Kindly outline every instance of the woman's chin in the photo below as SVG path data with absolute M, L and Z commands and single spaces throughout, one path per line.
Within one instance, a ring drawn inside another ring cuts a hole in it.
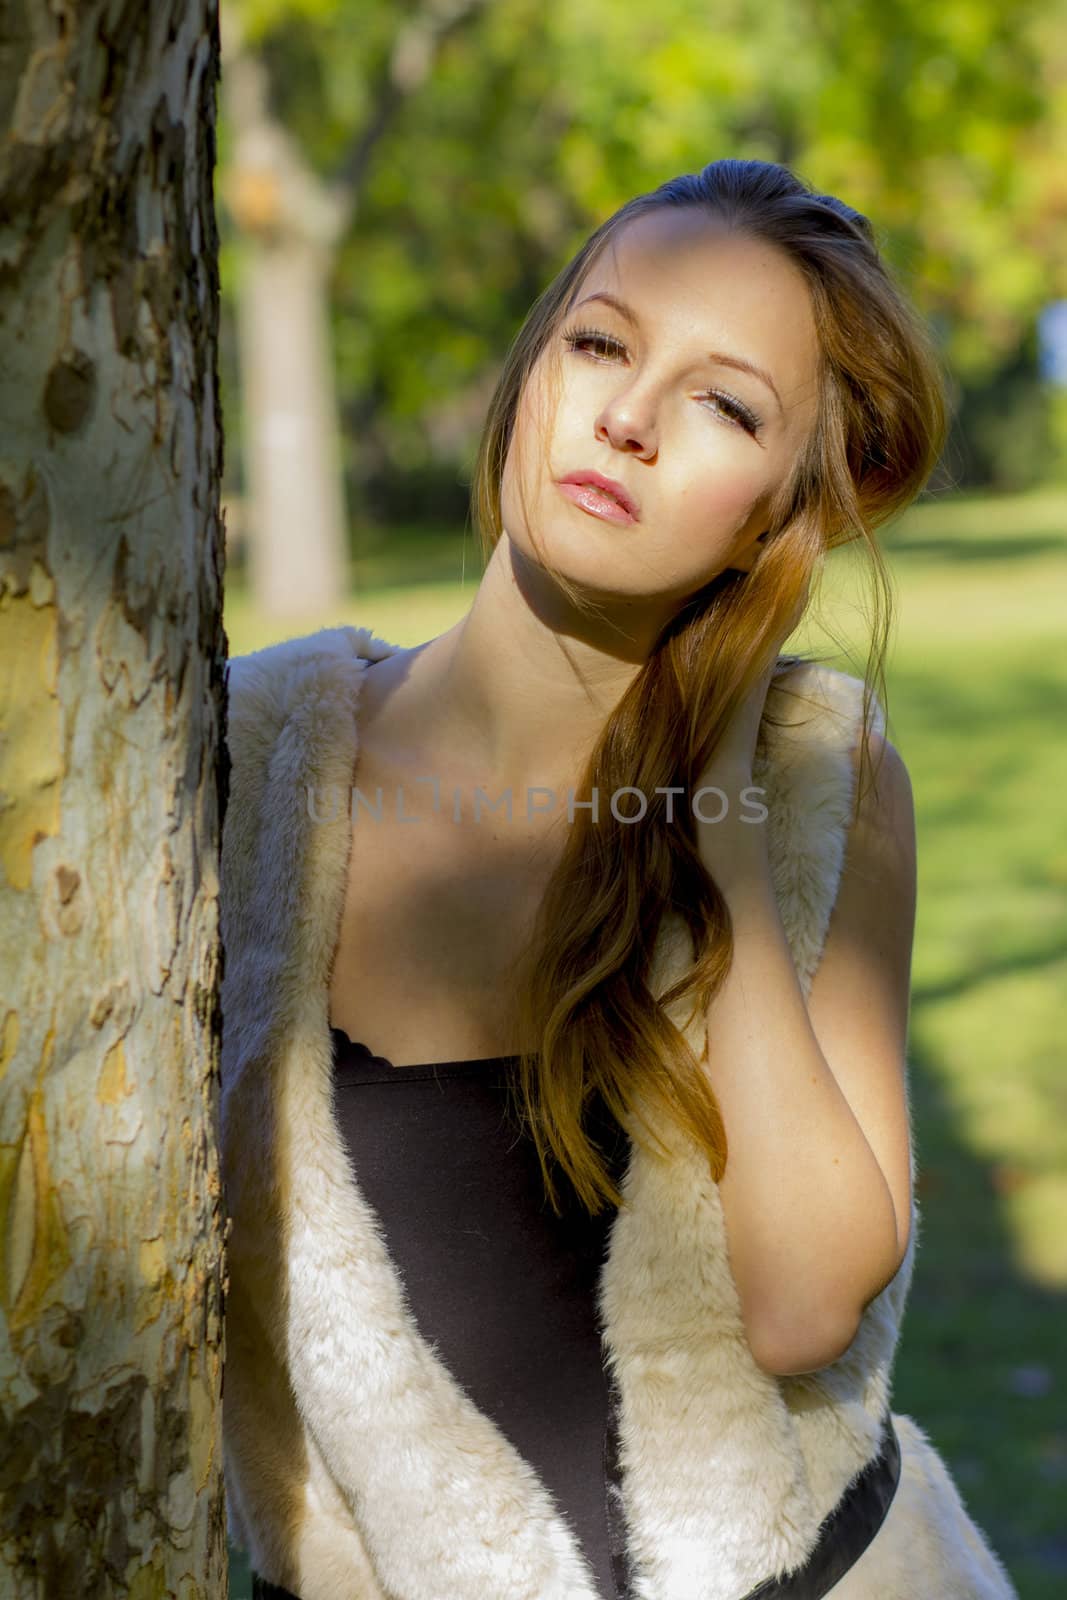
M 526 531 L 508 535 L 514 554 L 512 566 L 533 568 L 553 582 L 559 575 L 587 594 L 632 602 L 664 600 L 664 596 L 654 584 L 655 576 L 624 541 L 635 532 L 633 527 L 621 527 L 588 515 L 588 529 L 564 529 L 555 527 L 540 536 L 535 544 Z
M 522 537 L 509 541 L 513 579 L 527 606 L 546 626 L 575 637 L 581 637 L 615 654 L 632 655 L 634 660 L 643 659 L 654 640 L 682 604 L 684 599 L 648 587 L 648 573 L 634 570 L 624 560 L 610 566 L 587 547 L 577 551 L 556 540 L 540 555 L 526 544 Z M 562 587 L 562 578 L 572 585 L 576 599 Z M 556 566 L 558 575 L 545 565 L 548 560 Z

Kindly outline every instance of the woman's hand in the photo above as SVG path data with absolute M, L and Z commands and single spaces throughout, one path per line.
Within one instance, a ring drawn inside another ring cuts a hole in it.
M 778 657 L 778 651 L 734 712 L 716 748 L 708 771 L 746 783 L 750 781 L 759 729 L 771 680 Z M 705 776 L 704 782 L 715 783 L 717 778 Z
M 734 712 L 712 756 L 707 775 L 702 778 L 702 783 L 725 787 L 728 780 L 743 785 L 750 784 L 759 731 L 769 687 L 785 645 L 801 624 L 808 607 L 810 596 L 810 578 L 800 594 L 795 596 L 792 611 L 778 631 L 766 667 Z
M 706 794 L 699 803 L 700 816 L 694 813 L 700 857 L 709 872 L 723 890 L 739 874 L 749 873 L 754 865 L 765 861 L 766 837 L 759 811 L 763 795 L 758 788 L 745 800 L 743 791 L 753 788 L 753 766 L 759 730 L 766 700 L 779 655 L 780 646 L 732 716 L 697 787 L 720 789 L 721 794 Z

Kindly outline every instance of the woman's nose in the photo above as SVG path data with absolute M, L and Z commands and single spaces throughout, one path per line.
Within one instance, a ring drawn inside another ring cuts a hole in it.
M 610 443 L 614 448 L 645 456 L 654 455 L 656 448 L 656 429 L 649 407 L 628 392 L 618 397 L 603 408 L 595 422 L 595 435 L 598 440 Z

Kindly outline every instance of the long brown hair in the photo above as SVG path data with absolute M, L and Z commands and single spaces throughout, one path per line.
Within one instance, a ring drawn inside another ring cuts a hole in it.
M 679 608 L 609 717 L 575 792 L 582 799 L 632 786 L 647 798 L 646 824 L 638 827 L 579 811 L 547 887 L 512 996 L 516 1038 L 540 1043 L 520 1056 L 516 1085 L 521 1120 L 532 1133 L 551 1205 L 561 1210 L 548 1159 L 554 1156 L 589 1213 L 625 1202 L 584 1122 L 594 1096 L 638 1140 L 640 1123 L 662 1153 L 666 1149 L 640 1109 L 643 1097 L 705 1149 L 715 1182 L 725 1170 L 728 1141 L 708 1075 L 662 1006 L 692 996 L 706 1009 L 731 965 L 732 941 L 724 898 L 701 863 L 691 821 L 659 827 L 669 785 L 695 790 L 731 717 L 767 665 L 775 643 L 807 606 L 827 550 L 861 540 L 872 582 L 872 642 L 864 677 L 859 803 L 874 699 L 885 705 L 884 661 L 892 614 L 892 580 L 873 534 L 919 494 L 937 464 L 947 433 L 945 381 L 936 344 L 881 259 L 869 219 L 833 196 L 818 194 L 782 164 L 724 158 L 631 200 L 599 227 L 535 302 L 506 356 L 480 443 L 472 486 L 472 516 L 486 561 L 501 536 L 500 484 L 526 379 L 570 310 L 591 267 L 626 223 L 661 207 L 696 207 L 741 235 L 776 245 L 803 274 L 810 292 L 819 348 L 817 420 L 768 510 L 768 542 L 749 573 L 726 569 Z M 695 962 L 657 1002 L 649 987 L 657 930 L 668 906 L 682 915 L 694 940 Z M 810 656 L 777 657 L 776 673 L 787 669 Z M 558 571 L 555 577 L 579 605 L 583 599 Z

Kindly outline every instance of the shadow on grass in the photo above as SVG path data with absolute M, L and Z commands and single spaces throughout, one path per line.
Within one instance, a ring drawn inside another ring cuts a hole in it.
M 979 821 L 1017 830 L 1023 827 L 1052 842 L 1052 820 L 1063 814 L 1062 786 L 1067 767 L 1060 749 L 1065 685 L 1067 681 L 1067 650 L 1051 656 L 1040 666 L 1024 665 L 1007 650 L 969 660 L 964 653 L 952 673 L 932 669 L 920 672 L 895 663 L 890 704 L 889 738 L 900 735 L 900 750 L 922 776 L 916 798 L 922 809 L 921 826 L 924 831 L 943 830 L 950 835 Z M 1027 815 L 1026 808 L 1035 804 L 1043 808 L 1040 816 Z
M 1047 656 L 1040 664 L 1011 658 L 1010 671 L 999 671 L 990 656 L 972 652 L 974 672 L 968 675 L 968 652 L 959 650 L 958 670 L 950 673 L 893 661 L 890 715 L 898 703 L 906 706 L 908 723 L 919 733 L 935 735 L 941 730 L 956 745 L 969 734 L 986 741 L 1002 719 L 1012 718 L 1001 731 L 1010 734 L 1009 751 L 1018 760 L 1027 758 L 1027 736 L 1055 743 L 1063 716 L 1063 678 L 1067 669 L 1067 651 Z M 1020 652 L 1027 648 L 1024 641 L 1016 648 Z M 999 744 L 993 744 L 998 755 L 1003 753 Z
M 952 562 L 993 562 L 1025 559 L 1063 553 L 1067 548 L 1067 535 L 1036 533 L 1016 536 L 983 538 L 979 537 L 956 538 L 900 529 L 887 537 L 887 547 L 892 555 Z
M 1067 1296 L 1037 1285 L 1016 1265 L 1013 1240 L 1003 1216 L 1000 1188 L 1012 1179 L 1007 1171 L 977 1159 L 958 1137 L 955 1114 L 943 1090 L 936 1066 L 913 1043 L 909 1057 L 921 1217 L 916 1266 L 894 1370 L 893 1409 L 914 1417 L 944 1457 L 968 1509 L 1011 1574 L 1022 1600 L 1056 1600 L 1067 1586 L 1067 1541 L 1061 1512 L 1067 1487 L 1067 1423 L 1061 1334 L 1067 1310 Z M 921 1012 L 914 1026 L 921 1033 Z
M 1034 947 L 1028 950 L 1006 952 L 1001 956 L 991 958 L 949 978 L 925 985 L 916 983 L 912 989 L 912 1004 L 916 1010 L 925 1003 L 933 1003 L 956 998 L 986 982 L 1028 971 L 1037 971 L 1054 964 L 1067 956 L 1067 938 L 1059 938 L 1046 945 Z

